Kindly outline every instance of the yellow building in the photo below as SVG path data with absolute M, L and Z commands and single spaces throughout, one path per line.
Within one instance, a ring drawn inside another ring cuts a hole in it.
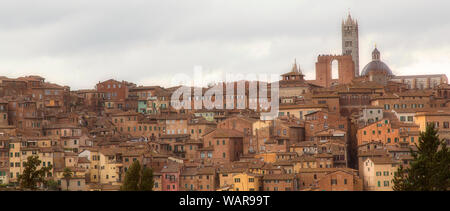
M 438 134 L 441 139 L 445 139 L 450 140 L 450 110 L 435 110 L 437 111 L 425 112 L 417 112 L 414 118 L 414 123 L 418 125 L 419 125 L 419 130 L 423 132 L 427 129 L 426 128 L 427 123 L 432 123 L 436 126 L 434 127 L 439 130 Z
M 30 156 L 38 156 L 41 163 L 38 169 L 43 167 L 54 166 L 54 150 L 51 146 L 51 140 L 46 139 L 32 138 L 34 139 L 23 140 L 19 139 L 13 140 L 10 144 L 10 158 L 9 181 L 15 183 L 13 182 L 18 182 L 18 176 L 23 173 L 24 168 L 24 164 Z M 45 176 L 52 177 L 54 172 L 54 168 L 53 167 L 48 175 Z
M 316 159 L 314 156 L 310 156 L 304 155 L 305 156 L 300 156 L 293 159 L 293 169 L 294 173 L 299 173 L 301 168 L 302 169 L 313 168 L 317 168 L 317 164 Z
M 262 175 L 245 172 L 241 173 L 238 173 L 234 175 L 233 175 L 232 179 L 233 183 L 232 188 L 229 190 L 234 191 L 258 191 L 262 189 L 262 185 L 261 181 Z
M 248 169 L 244 168 L 227 168 L 225 169 L 220 169 L 218 173 L 219 179 L 219 186 L 218 190 L 231 190 L 234 184 L 234 176 L 242 173 L 246 171 Z
M 277 154 L 275 153 L 261 153 L 254 156 L 256 157 L 254 158 L 261 159 L 265 162 L 268 163 L 273 163 L 277 161 Z
M 119 185 L 118 180 L 119 182 L 119 167 L 122 167 L 122 162 L 119 161 L 116 151 L 118 149 L 113 148 L 109 149 L 91 150 L 91 162 L 89 171 L 90 175 L 90 181 L 95 183 L 99 183 L 103 184 L 108 183 L 115 185 Z
M 305 115 L 313 112 L 323 110 L 327 110 L 328 106 L 325 104 L 294 104 L 290 105 L 280 105 L 279 110 L 279 116 L 293 116 L 299 119 L 303 120 L 305 119 Z
M 394 175 L 398 168 L 398 164 L 391 159 L 393 158 L 387 157 L 374 157 L 372 158 L 368 158 L 363 162 L 363 166 L 360 170 L 360 174 L 363 180 L 363 184 L 364 190 L 373 191 L 392 191 Z

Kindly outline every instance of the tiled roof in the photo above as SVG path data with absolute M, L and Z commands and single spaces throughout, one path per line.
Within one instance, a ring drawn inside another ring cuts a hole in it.
M 217 128 L 211 132 L 213 137 L 216 138 L 241 138 L 245 135 L 243 133 L 236 130 L 229 129 Z
M 357 172 L 357 170 L 349 168 L 300 168 L 299 171 L 299 173 L 310 173 L 329 172 L 342 171 L 353 172 Z
M 369 159 L 376 164 L 391 164 L 395 163 L 391 157 L 370 157 L 372 158 L 367 158 Z
M 87 157 L 79 157 L 78 159 L 78 163 L 90 163 L 90 162 Z
M 295 174 L 267 174 L 265 175 L 264 175 L 262 179 L 265 180 L 292 180 L 296 178 Z

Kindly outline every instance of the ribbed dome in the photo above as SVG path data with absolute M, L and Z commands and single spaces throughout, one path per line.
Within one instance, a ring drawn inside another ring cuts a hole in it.
M 362 71 L 361 75 L 363 76 L 368 75 L 369 72 L 372 71 L 377 71 L 377 72 L 381 71 L 385 71 L 387 74 L 388 75 L 393 75 L 392 71 L 391 70 L 384 62 L 377 60 L 373 61 L 372 61 L 365 66 Z
M 364 76 L 368 75 L 370 71 L 371 72 L 373 71 L 378 72 L 386 72 L 386 75 L 391 76 L 393 76 L 393 74 L 391 70 L 385 63 L 380 60 L 380 53 L 376 47 L 375 48 L 372 53 L 372 61 L 365 66 L 362 71 L 361 75 Z

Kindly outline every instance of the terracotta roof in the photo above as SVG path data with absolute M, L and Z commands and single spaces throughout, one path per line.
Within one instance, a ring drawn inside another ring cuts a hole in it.
M 281 160 L 274 162 L 273 165 L 276 166 L 289 166 L 294 165 L 292 161 L 293 160 Z
M 297 157 L 293 159 L 293 162 L 301 161 L 302 162 L 315 162 L 316 160 L 317 159 L 313 156 L 307 155 L 303 155 L 298 157 Z
M 363 157 L 380 156 L 387 156 L 389 155 L 387 151 L 385 150 L 387 149 L 380 149 L 376 148 L 378 149 L 374 149 L 366 151 L 358 151 L 358 157 Z
M 388 157 L 370 157 L 372 158 L 367 158 L 369 159 L 376 164 L 392 164 L 397 162 L 394 162 L 392 158 Z
M 346 132 L 342 130 L 335 129 L 329 128 L 331 129 L 327 129 L 320 131 L 317 132 L 316 131 L 315 136 L 329 136 L 342 135 L 346 135 Z
M 179 172 L 180 170 L 180 166 L 177 164 L 169 164 L 168 166 L 164 166 L 162 170 L 161 169 L 161 173 L 172 173 Z
M 227 167 L 222 167 L 224 168 L 219 168 L 218 171 L 220 173 L 242 173 L 247 171 L 247 168 L 243 168 L 241 167 L 237 168 Z
M 332 154 L 324 153 L 319 153 L 321 154 L 316 154 L 315 157 L 318 158 L 333 158 L 333 155 Z
M 139 113 L 129 110 L 131 111 L 127 111 L 118 113 L 114 113 L 111 115 L 115 117 L 118 116 L 135 116 L 139 115 Z
M 296 178 L 295 174 L 267 174 L 265 175 L 264 175 L 262 179 L 265 180 L 292 180 Z
M 339 95 L 334 93 L 329 94 L 323 93 L 321 94 L 316 94 L 312 95 L 312 98 L 339 98 Z
M 44 129 L 55 129 L 70 128 L 75 129 L 80 128 L 80 127 L 74 124 L 51 124 L 46 126 L 45 125 Z
M 324 104 L 304 104 L 292 105 L 284 104 L 280 104 L 279 107 L 280 110 L 289 109 L 293 109 L 310 108 L 328 108 L 328 105 Z
M 78 159 L 78 163 L 90 163 L 90 162 L 87 157 L 79 157 Z
M 324 172 L 329 172 L 342 171 L 353 172 L 357 172 L 357 170 L 349 168 L 300 168 L 299 171 L 299 173 L 307 173 Z
M 439 109 L 439 110 L 424 112 L 420 112 L 416 113 L 416 116 L 449 116 L 450 114 L 450 110 Z
M 243 137 L 243 133 L 236 130 L 229 129 L 217 128 L 210 133 L 212 133 L 214 138 L 241 138 Z
M 190 135 L 188 134 L 164 134 L 160 136 L 160 139 L 165 139 L 180 138 L 184 138 L 189 139 Z

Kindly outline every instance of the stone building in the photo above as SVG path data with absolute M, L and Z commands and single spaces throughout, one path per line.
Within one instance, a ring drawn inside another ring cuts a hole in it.
M 206 153 L 201 151 L 200 154 L 200 158 L 206 163 L 215 163 L 213 164 L 222 163 L 226 163 L 239 160 L 239 157 L 243 155 L 243 142 L 244 134 L 236 130 L 218 128 L 203 136 L 203 143 L 204 149 L 207 149 Z
M 263 190 L 268 191 L 294 191 L 298 190 L 298 177 L 294 174 L 267 174 L 262 177 Z
M 375 47 L 375 48 L 372 53 L 372 61 L 367 64 L 363 69 L 361 75 L 361 76 L 366 77 L 367 77 L 367 80 L 376 82 L 385 86 L 389 80 L 393 78 L 394 76 L 393 72 L 391 70 L 385 63 L 381 61 L 380 54 L 379 50 Z
M 352 19 L 351 15 L 349 13 L 347 19 L 348 20 L 342 21 L 342 54 L 345 55 L 351 55 L 354 63 L 355 77 L 359 77 L 359 44 L 358 23 L 356 19 Z
M 301 70 L 297 65 L 296 61 L 295 61 L 291 70 L 291 71 L 282 75 L 282 80 L 279 81 L 279 92 L 280 92 L 279 96 L 283 98 L 284 97 L 296 97 L 301 96 L 307 93 L 309 93 L 314 85 L 310 84 L 304 79 L 304 75 Z
M 391 79 L 392 81 L 399 82 L 405 84 L 406 84 L 409 89 L 431 89 L 436 87 L 442 84 L 448 84 L 448 79 L 446 75 L 444 74 L 431 74 L 429 75 L 412 75 L 400 76 L 396 76 Z

